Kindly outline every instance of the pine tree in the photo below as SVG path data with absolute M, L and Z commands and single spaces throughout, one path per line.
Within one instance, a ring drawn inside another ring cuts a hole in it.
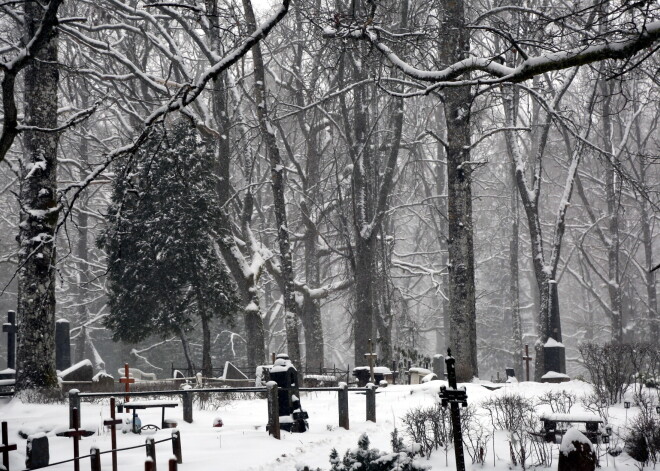
M 139 342 L 153 335 L 166 336 L 176 334 L 181 338 L 189 367 L 194 367 L 185 336 L 197 318 L 201 320 L 203 335 L 203 373 L 211 375 L 209 320 L 215 317 L 229 319 L 239 306 L 234 284 L 213 249 L 211 235 L 219 210 L 212 171 L 214 156 L 213 146 L 202 138 L 188 121 L 179 121 L 168 128 L 163 126 L 155 130 L 142 148 L 119 166 L 113 186 L 112 202 L 107 219 L 108 225 L 98 244 L 107 251 L 110 287 L 109 298 L 110 313 L 103 323 L 112 330 L 114 341 Z

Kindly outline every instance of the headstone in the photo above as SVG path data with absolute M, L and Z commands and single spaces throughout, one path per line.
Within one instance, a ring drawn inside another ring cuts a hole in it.
M 91 382 L 94 376 L 94 372 L 92 364 L 90 360 L 84 360 L 60 372 L 59 377 L 64 381 L 80 382 L 87 381 Z
M 563 344 L 550 337 L 544 346 L 544 362 L 546 370 L 545 373 L 552 371 L 565 374 L 565 348 Z
M 227 361 L 225 364 L 223 375 L 223 379 L 242 380 L 247 380 L 250 379 L 235 366 L 231 362 Z
M 444 379 L 444 356 L 440 354 L 437 354 L 433 356 L 433 362 L 432 366 L 433 370 L 433 373 L 435 373 L 438 379 Z
M 565 434 L 560 445 L 558 465 L 558 471 L 595 471 L 597 463 L 597 458 L 590 441 L 585 435 L 575 428 L 569 428 Z
M 64 319 L 59 319 L 55 325 L 56 362 L 56 369 L 60 371 L 65 370 L 71 366 L 71 356 L 70 333 L 70 322 Z
M 94 385 L 94 389 L 98 391 L 114 391 L 114 377 L 104 372 L 98 372 L 92 379 Z
M 270 380 L 276 382 L 278 387 L 278 411 L 280 419 L 280 428 L 292 432 L 305 432 L 308 427 L 307 422 L 308 414 L 301 408 L 298 382 L 298 372 L 290 361 L 282 358 L 277 358 L 274 364 L 270 370 Z
M 45 433 L 28 436 L 26 448 L 26 469 L 34 469 L 44 467 L 49 464 L 49 445 L 48 438 Z
M 8 322 L 3 324 L 2 332 L 7 333 L 7 369 L 15 370 L 16 368 L 15 356 L 16 350 L 16 334 L 17 330 L 16 321 L 16 315 L 15 311 L 10 310 L 8 313 Z
M 505 370 L 507 378 L 514 378 L 516 377 L 514 369 L 512 368 L 507 367 Z

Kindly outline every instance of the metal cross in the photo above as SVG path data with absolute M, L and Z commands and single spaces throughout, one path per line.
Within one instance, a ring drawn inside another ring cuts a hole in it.
M 2 422 L 1 426 L 2 432 L 2 443 L 0 443 L 0 453 L 2 453 L 2 462 L 5 470 L 9 471 L 9 452 L 17 450 L 17 444 L 8 444 L 8 433 L 7 422 Z
M 74 427 L 64 432 L 57 433 L 56 435 L 59 436 L 69 437 L 74 439 L 74 471 L 80 471 L 79 454 L 79 441 L 81 437 L 87 437 L 93 435 L 94 432 L 85 430 L 80 428 L 80 421 L 79 412 L 78 408 L 73 408 L 73 417 Z
M 130 384 L 134 383 L 135 379 L 134 378 L 130 378 L 129 367 L 128 363 L 125 363 L 125 377 L 120 378 L 118 382 L 125 384 L 125 392 L 128 393 L 130 392 Z M 125 402 L 129 402 L 129 396 L 125 396 Z
M 465 471 L 465 464 L 459 406 L 467 407 L 467 395 L 464 387 L 459 389 L 457 386 L 455 366 L 455 360 L 451 355 L 451 350 L 448 348 L 448 354 L 445 360 L 447 368 L 447 374 L 449 387 L 440 387 L 440 394 L 443 408 L 450 404 L 456 463 L 456 467 L 457 471 Z
M 117 454 L 116 450 L 117 446 L 116 437 L 116 426 L 122 423 L 122 419 L 115 419 L 115 412 L 116 409 L 115 404 L 115 398 L 110 398 L 110 410 L 111 418 L 104 420 L 103 424 L 109 427 L 111 431 L 112 460 L 112 467 L 113 471 L 117 471 Z

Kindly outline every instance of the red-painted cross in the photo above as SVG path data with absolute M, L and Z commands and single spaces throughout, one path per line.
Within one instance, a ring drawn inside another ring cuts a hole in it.
M 78 408 L 73 408 L 73 418 L 74 428 L 63 432 L 58 433 L 55 435 L 60 436 L 74 438 L 74 467 L 74 471 L 80 471 L 79 456 L 79 441 L 81 437 L 85 437 L 93 435 L 94 432 L 85 430 L 80 428 L 80 420 Z
M 130 391 L 130 384 L 134 383 L 135 379 L 130 377 L 130 371 L 128 363 L 125 363 L 125 377 L 120 378 L 118 382 L 125 384 L 125 392 L 129 393 Z M 125 402 L 129 402 L 129 396 L 125 396 Z
M 8 455 L 10 451 L 14 451 L 17 450 L 17 444 L 8 444 L 8 433 L 7 422 L 2 422 L 1 426 L 2 432 L 1 431 L 2 441 L 0 445 L 0 452 L 3 456 L 2 461 L 4 467 L 6 471 L 9 471 L 9 459 Z
M 117 471 L 116 436 L 116 426 L 122 423 L 122 419 L 115 419 L 115 412 L 116 409 L 115 404 L 115 398 L 110 398 L 110 410 L 111 418 L 104 420 L 103 424 L 110 427 L 111 433 L 112 459 L 112 463 L 113 471 Z

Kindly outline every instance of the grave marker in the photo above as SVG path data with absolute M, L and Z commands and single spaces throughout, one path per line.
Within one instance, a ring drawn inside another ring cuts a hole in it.
M 437 354 L 433 356 L 433 366 L 432 364 L 433 372 L 436 374 L 437 378 L 441 380 L 444 379 L 444 356 L 440 354 Z
M 27 440 L 26 451 L 26 469 L 32 469 L 42 468 L 49 465 L 49 442 L 48 438 L 45 434 L 41 433 L 35 435 L 29 436 Z
M 73 447 L 74 449 L 74 471 L 80 471 L 79 454 L 79 441 L 81 437 L 85 437 L 93 435 L 94 432 L 88 431 L 80 428 L 80 420 L 79 411 L 76 407 L 73 410 L 73 417 L 74 427 L 64 432 L 57 433 L 57 436 L 62 436 L 72 438 L 74 439 Z
M 70 322 L 64 319 L 59 319 L 55 325 L 56 362 L 56 370 L 63 371 L 71 366 L 71 361 L 70 328 Z
M 128 393 L 130 392 L 130 384 L 134 383 L 135 379 L 130 377 L 130 371 L 128 363 L 125 363 L 124 368 L 125 376 L 120 378 L 119 377 L 119 382 L 123 384 L 125 384 L 125 392 Z M 125 402 L 129 402 L 129 396 L 125 396 Z
M 8 313 L 8 322 L 3 324 L 2 332 L 7 333 L 7 368 L 15 370 L 16 368 L 15 356 L 16 348 L 16 335 L 17 331 L 16 320 L 16 315 L 15 311 L 11 310 Z
M 376 354 L 373 353 L 373 347 L 372 340 L 368 338 L 368 343 L 369 353 L 365 354 L 365 357 L 367 357 L 370 371 L 370 381 L 371 383 L 375 383 L 374 371 L 374 361 L 376 358 Z
M 117 452 L 115 451 L 117 447 L 116 434 L 116 426 L 122 424 L 122 419 L 116 419 L 115 413 L 116 409 L 115 402 L 115 398 L 110 398 L 110 419 L 104 420 L 103 425 L 110 427 L 111 433 L 112 460 L 112 467 L 113 471 L 117 471 Z M 100 460 L 99 462 L 99 468 L 100 466 Z
M 461 426 L 460 417 L 459 404 L 466 408 L 467 404 L 467 395 L 464 387 L 458 389 L 457 385 L 455 367 L 455 360 L 452 356 L 449 348 L 448 355 L 445 361 L 447 368 L 447 374 L 449 387 L 441 387 L 440 392 L 443 408 L 450 404 L 453 433 L 456 464 L 456 471 L 465 471 L 465 464 Z
M 8 429 L 7 422 L 2 422 L 1 427 L 1 432 L 2 442 L 0 445 L 0 453 L 2 453 L 2 462 L 4 467 L 6 471 L 9 471 L 9 452 L 17 449 L 17 444 L 9 444 L 8 440 Z

